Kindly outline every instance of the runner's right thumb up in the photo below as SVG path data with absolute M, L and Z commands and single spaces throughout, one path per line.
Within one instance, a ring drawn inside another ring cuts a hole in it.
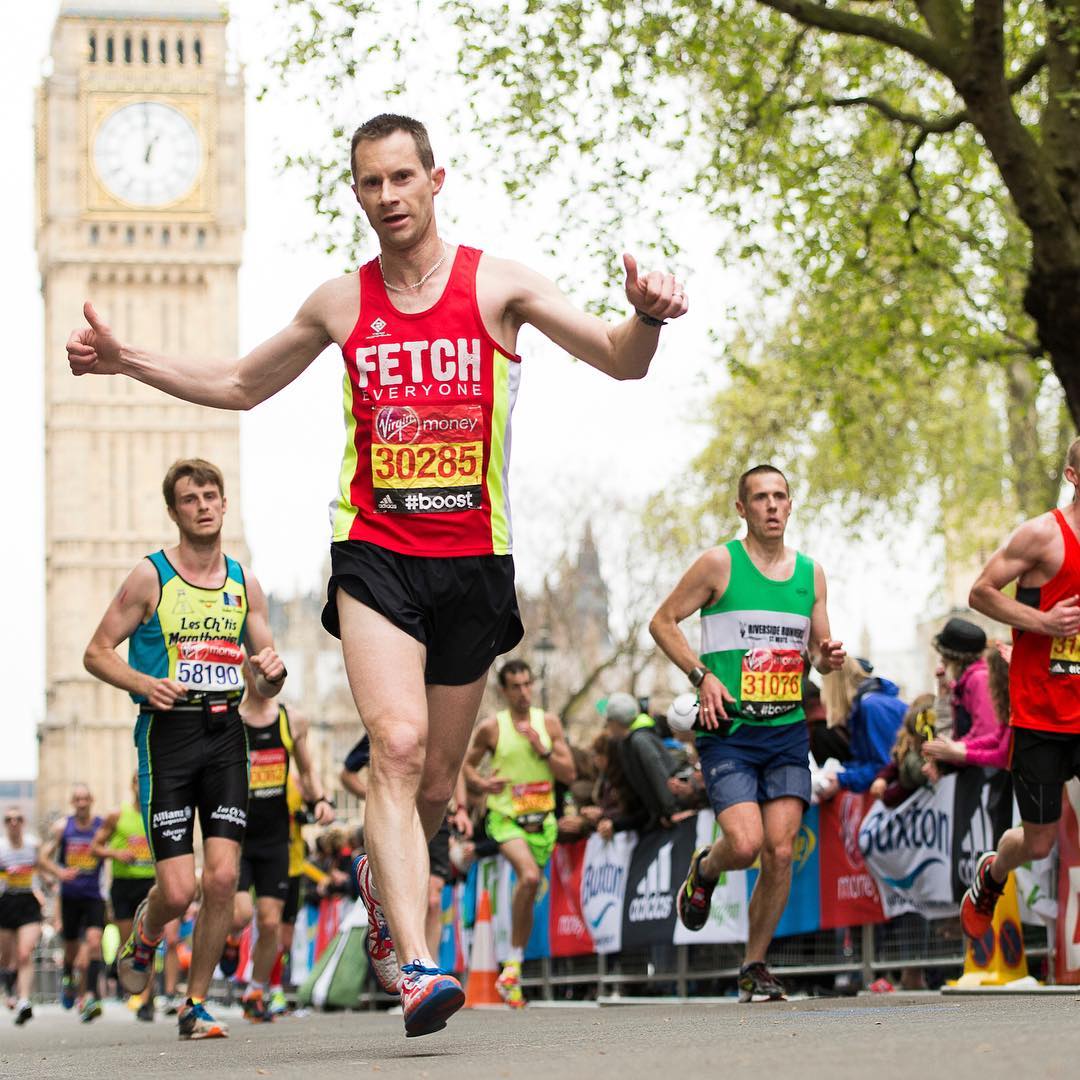
M 93 330 L 98 331 L 105 331 L 107 328 L 90 301 L 85 301 L 83 309 L 84 316 Z

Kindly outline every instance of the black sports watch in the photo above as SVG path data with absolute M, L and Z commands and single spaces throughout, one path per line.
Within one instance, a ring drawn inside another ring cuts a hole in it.
M 707 669 L 699 665 L 691 669 L 688 673 L 688 677 L 689 681 L 694 688 L 699 688 L 708 673 Z

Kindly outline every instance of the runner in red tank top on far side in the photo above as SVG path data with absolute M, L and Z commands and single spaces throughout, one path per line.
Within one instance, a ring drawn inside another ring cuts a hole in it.
M 577 310 L 550 281 L 517 263 L 443 242 L 433 208 L 446 174 L 435 162 L 424 125 L 407 117 L 382 115 L 356 129 L 350 149 L 354 194 L 379 242 L 380 256 L 354 273 L 326 282 L 307 299 L 288 326 L 240 359 L 166 358 L 122 344 L 88 302 L 83 310 L 90 327 L 74 330 L 67 345 L 73 374 L 124 374 L 182 399 L 218 408 L 249 409 L 290 384 L 327 346 L 337 343 L 345 360 L 346 445 L 333 521 L 332 568 L 323 623 L 340 638 L 354 700 L 372 741 L 366 820 L 367 855 L 356 868 L 369 917 L 368 948 L 375 974 L 386 990 L 401 993 L 407 1035 L 438 1031 L 465 998 L 456 980 L 439 972 L 426 944 L 427 842 L 442 822 L 474 726 L 490 664 L 519 641 L 523 632 L 515 598 L 508 479 L 511 417 L 519 379 L 518 331 L 530 323 L 563 349 L 615 379 L 641 379 L 649 369 L 663 322 L 687 312 L 685 289 L 667 273 L 639 274 L 634 258 L 624 255 L 629 316 L 615 326 Z
M 974 880 L 961 903 L 961 922 L 967 935 L 978 939 L 990 929 L 995 905 L 1010 872 L 1023 863 L 1047 856 L 1054 846 L 1061 814 L 1063 783 L 1080 773 L 1080 505 L 1080 441 L 1076 439 L 1067 452 L 1064 477 L 1074 488 L 1074 500 L 1064 509 L 1052 511 L 1022 524 L 992 557 L 970 592 L 971 607 L 1013 627 L 1013 648 L 1010 669 L 1011 723 L 1014 729 L 1011 767 L 1014 789 L 1022 824 L 1003 834 L 996 852 L 986 852 L 977 863 Z M 1001 591 L 1014 581 L 1017 585 L 1015 599 Z

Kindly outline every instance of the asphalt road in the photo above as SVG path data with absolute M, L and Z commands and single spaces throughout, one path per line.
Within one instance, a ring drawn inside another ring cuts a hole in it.
M 519 1015 L 497 1010 L 460 1013 L 443 1033 L 406 1041 L 400 1016 L 364 1013 L 315 1014 L 252 1027 L 231 1010 L 214 1010 L 233 1028 L 230 1039 L 195 1043 L 178 1041 L 174 1022 L 161 1018 L 152 1025 L 139 1023 L 121 1006 L 113 1005 L 101 1020 L 87 1026 L 55 1006 L 43 1007 L 25 1028 L 13 1028 L 9 1014 L 0 1015 L 0 1077 L 40 1080 L 71 1077 L 80 1080 L 191 1077 L 237 1080 L 328 1080 L 339 1077 L 408 1077 L 420 1080 L 622 1080 L 790 1076 L 795 1080 L 884 1080 L 919 1077 L 979 1078 L 1076 1077 L 1080 1074 L 1080 997 L 945 998 L 927 994 L 742 1006 L 732 1003 L 573 1008 L 532 1006 Z

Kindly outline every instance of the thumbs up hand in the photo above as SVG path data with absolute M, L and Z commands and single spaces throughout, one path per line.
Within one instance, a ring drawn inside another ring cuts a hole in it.
M 640 277 L 636 259 L 628 253 L 623 255 L 623 264 L 626 272 L 625 291 L 628 301 L 640 314 L 661 320 L 678 318 L 687 312 L 689 305 L 684 286 L 670 273 L 654 271 Z
M 82 310 L 89 326 L 73 330 L 68 340 L 66 348 L 69 365 L 73 374 L 77 376 L 88 374 L 115 374 L 121 371 L 121 345 L 109 327 L 100 317 L 88 300 Z

